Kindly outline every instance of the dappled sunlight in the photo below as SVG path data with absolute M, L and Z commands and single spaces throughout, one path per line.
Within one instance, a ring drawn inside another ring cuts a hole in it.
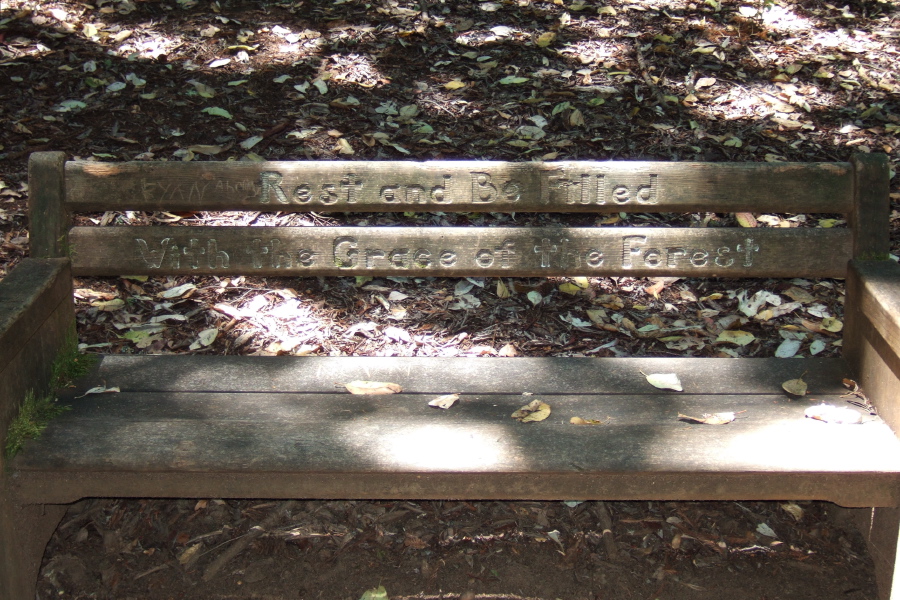
M 489 470 L 508 470 L 514 462 L 513 448 L 509 446 L 508 426 L 482 424 L 475 428 L 472 424 L 464 425 L 418 424 L 405 421 L 383 425 L 369 425 L 359 420 L 353 420 L 345 426 L 343 434 L 349 447 L 353 447 L 356 439 L 362 440 L 367 451 L 375 447 L 375 455 L 366 458 L 388 465 L 406 470 L 429 472 L 452 471 L 467 472 Z M 373 445 L 371 440 L 380 438 L 379 442 Z
M 807 32 L 814 27 L 813 22 L 808 19 L 797 14 L 793 7 L 775 3 L 763 9 L 761 16 L 762 22 L 769 28 L 777 32 L 790 33 L 796 33 Z
M 800 466 L 804 469 L 827 472 L 847 472 L 859 470 L 859 456 L 847 449 L 866 446 L 867 450 L 867 462 L 871 472 L 897 472 L 900 468 L 900 443 L 888 426 L 880 422 L 871 422 L 860 424 L 848 424 L 826 423 L 801 417 L 753 428 L 750 432 L 735 436 L 731 442 L 718 450 L 721 460 L 763 470 L 782 471 L 796 469 Z

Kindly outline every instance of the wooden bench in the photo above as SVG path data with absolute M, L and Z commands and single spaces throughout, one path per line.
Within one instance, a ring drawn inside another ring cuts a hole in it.
M 31 254 L 0 285 L 0 427 L 4 432 L 25 392 L 48 380 L 49 364 L 73 322 L 71 276 L 76 275 L 515 276 L 847 277 L 843 358 L 444 358 L 276 357 L 188 355 L 105 355 L 80 388 L 63 393 L 72 407 L 3 467 L 0 521 L 0 589 L 6 598 L 32 598 L 43 549 L 69 503 L 85 497 L 142 497 L 673 500 L 828 500 L 847 507 L 872 507 L 867 532 L 883 598 L 891 597 L 900 517 L 900 353 L 900 268 L 888 258 L 888 165 L 884 155 L 859 155 L 847 163 L 785 164 L 712 164 L 643 162 L 502 163 L 498 162 L 267 162 L 133 163 L 65 162 L 62 153 L 36 153 L 30 160 Z M 846 214 L 847 228 L 475 227 L 71 227 L 70 212 L 126 210 L 567 212 L 774 212 Z M 857 426 L 804 419 L 804 410 L 823 401 L 845 406 L 843 377 L 859 381 L 881 415 Z M 402 385 L 401 395 L 349 395 L 334 383 L 378 379 Z M 550 419 L 525 425 L 509 418 L 523 403 L 524 392 L 553 406 Z M 741 411 L 740 419 L 722 427 L 678 421 L 677 414 L 697 414 Z M 654 388 L 641 373 L 678 373 L 684 392 Z M 782 382 L 804 375 L 813 395 L 793 400 L 782 389 Z M 430 409 L 427 400 L 453 391 L 462 394 L 461 403 L 446 412 Z M 602 427 L 570 426 L 571 416 L 611 417 Z M 77 397 L 93 384 L 121 388 L 121 393 Z

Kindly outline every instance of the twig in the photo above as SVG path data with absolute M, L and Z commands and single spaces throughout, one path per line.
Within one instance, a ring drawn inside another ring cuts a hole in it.
M 248 547 L 252 541 L 277 524 L 283 513 L 288 511 L 294 506 L 294 501 L 286 501 L 277 506 L 266 518 L 260 525 L 255 526 L 245 535 L 239 539 L 229 548 L 211 563 L 206 569 L 202 577 L 202 581 L 209 581 L 216 577 L 218 573 L 227 563 L 238 555 Z
M 607 555 L 610 561 L 617 559 L 618 555 L 618 549 L 612 532 L 613 524 L 606 503 L 602 501 L 595 502 L 595 513 L 602 528 L 602 538 Z

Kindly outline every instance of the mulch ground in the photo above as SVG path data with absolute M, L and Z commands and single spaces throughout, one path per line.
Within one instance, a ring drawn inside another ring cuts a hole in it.
M 64 150 L 70 158 L 94 160 L 385 160 L 389 159 L 811 161 L 847 160 L 854 152 L 885 152 L 897 164 L 900 10 L 894 3 L 737 2 L 511 1 L 506 2 L 97 0 L 93 2 L 6 0 L 0 11 L 0 278 L 27 253 L 27 156 L 37 150 Z M 357 598 L 382 584 L 392 598 L 873 598 L 873 571 L 857 534 L 827 516 L 835 509 L 826 503 L 605 503 L 396 502 L 92 499 L 74 505 L 49 546 L 40 586 L 41 598 Z M 540 279 L 292 278 L 77 279 L 79 341 L 87 352 L 412 356 L 827 356 L 840 354 L 843 289 L 842 280 Z M 218 224 L 321 225 L 554 223 L 623 226 L 653 223 L 701 227 L 842 227 L 842 215 L 745 214 L 601 215 L 154 213 L 112 212 L 75 216 L 98 225 L 167 223 L 183 226 Z M 900 254 L 896 210 L 892 211 L 892 253 Z M 745 345 L 722 340 L 728 332 L 746 332 Z

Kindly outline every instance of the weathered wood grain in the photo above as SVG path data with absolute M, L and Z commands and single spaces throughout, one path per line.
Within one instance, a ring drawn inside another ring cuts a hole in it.
M 85 275 L 140 274 L 350 275 L 519 276 L 608 276 L 775 277 L 844 277 L 850 254 L 851 231 L 844 229 L 642 228 L 361 227 L 201 227 L 183 228 L 141 227 L 75 228 L 70 231 L 74 272 Z
M 858 381 L 877 407 L 882 416 L 896 431 L 900 431 L 900 316 L 900 266 L 892 261 L 852 261 L 847 280 L 847 298 L 845 305 L 844 354 Z
M 30 256 L 36 258 L 67 257 L 67 247 L 66 234 L 70 225 L 65 200 L 66 196 L 65 165 L 65 154 L 61 152 L 40 152 L 31 154 L 29 161 L 29 247 Z
M 890 225 L 890 206 L 889 191 L 890 167 L 886 155 L 880 154 L 857 154 L 852 157 L 854 195 L 853 208 L 849 215 L 850 226 L 854 233 L 853 250 L 854 258 L 865 260 L 887 260 L 890 247 L 889 235 Z
M 530 424 L 517 423 L 508 415 L 524 403 L 521 395 L 466 397 L 449 412 L 429 408 L 421 396 L 382 396 L 266 394 L 121 394 L 111 397 L 81 399 L 70 412 L 53 421 L 40 439 L 31 443 L 12 465 L 18 471 L 107 471 L 145 473 L 184 472 L 207 476 L 215 473 L 328 474 L 358 479 L 361 473 L 376 476 L 454 476 L 474 498 L 495 495 L 496 475 L 513 474 L 527 480 L 562 474 L 596 477 L 624 474 L 643 481 L 643 493 L 652 488 L 658 476 L 681 475 L 682 490 L 689 490 L 696 474 L 713 473 L 754 478 L 760 486 L 779 477 L 841 474 L 846 484 L 867 486 L 877 497 L 894 499 L 896 489 L 880 475 L 900 471 L 900 443 L 886 425 L 875 422 L 854 426 L 835 426 L 803 418 L 803 410 L 815 401 L 792 401 L 776 396 L 544 396 L 554 411 L 546 421 Z M 745 411 L 729 426 L 703 426 L 677 421 L 677 413 Z M 575 426 L 567 422 L 573 416 L 610 420 L 606 426 Z M 569 497 L 569 489 L 561 488 L 558 497 Z
M 809 358 L 801 361 L 772 358 L 721 359 L 715 358 L 630 358 L 550 357 L 482 358 L 455 357 L 290 357 L 171 355 L 140 356 L 106 355 L 101 357 L 94 371 L 67 394 L 72 398 L 97 385 L 116 387 L 129 392 L 275 392 L 324 394 L 344 391 L 342 384 L 357 380 L 387 381 L 400 384 L 406 394 L 437 395 L 456 392 L 470 394 L 556 394 L 650 395 L 675 396 L 679 393 L 653 388 L 641 373 L 677 373 L 686 392 L 710 395 L 781 394 L 783 382 L 803 375 L 814 395 L 846 393 L 841 380 L 852 375 L 843 359 Z
M 849 211 L 852 204 L 852 173 L 848 163 L 735 163 L 599 162 L 519 163 L 480 161 L 380 161 L 214 162 L 149 162 L 105 163 L 77 161 L 66 163 L 68 183 L 67 201 L 73 210 L 199 210 L 348 211 L 633 212 L 755 211 L 840 213 Z

